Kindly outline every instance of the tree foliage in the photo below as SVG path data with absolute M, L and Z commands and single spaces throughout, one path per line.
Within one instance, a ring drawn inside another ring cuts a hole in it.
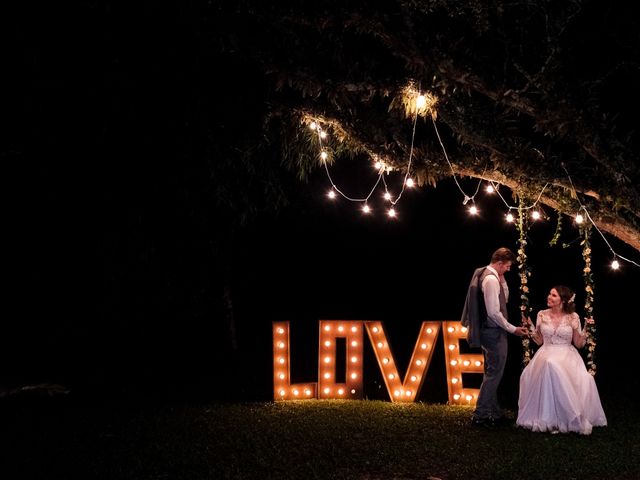
M 304 116 L 321 117 L 341 130 L 345 148 L 357 154 L 376 155 L 398 168 L 406 164 L 411 137 L 411 125 L 395 99 L 410 82 L 438 96 L 437 122 L 458 173 L 495 180 L 524 195 L 536 194 L 549 182 L 542 201 L 564 213 L 576 212 L 578 205 L 567 176 L 569 172 L 581 201 L 587 205 L 599 227 L 640 250 L 640 174 L 637 112 L 640 78 L 640 30 L 630 7 L 593 1 L 461 2 L 447 0 L 366 2 L 362 1 L 290 2 L 245 2 L 214 2 L 210 7 L 218 49 L 252 64 L 264 76 L 269 112 L 265 120 L 285 125 L 280 130 L 285 161 L 303 175 L 319 164 L 312 151 L 302 143 L 297 131 Z M 432 128 L 423 128 L 419 130 L 414 147 L 415 176 L 420 183 L 435 182 L 450 174 Z

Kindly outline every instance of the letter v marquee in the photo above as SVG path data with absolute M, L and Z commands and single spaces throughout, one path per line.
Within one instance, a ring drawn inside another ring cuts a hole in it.
M 401 381 L 398 369 L 382 326 L 381 322 L 364 322 L 370 339 L 390 397 L 393 402 L 413 402 L 421 389 L 426 372 L 430 364 L 435 344 L 440 328 L 439 322 L 423 322 L 420 331 L 412 356 L 403 381 Z

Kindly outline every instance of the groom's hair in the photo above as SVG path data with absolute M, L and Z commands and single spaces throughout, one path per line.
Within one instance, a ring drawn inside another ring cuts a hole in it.
M 491 259 L 491 263 L 496 263 L 501 261 L 504 262 L 510 262 L 514 263 L 516 261 L 516 257 L 514 253 L 509 249 L 505 247 L 502 247 L 495 251 L 492 255 Z

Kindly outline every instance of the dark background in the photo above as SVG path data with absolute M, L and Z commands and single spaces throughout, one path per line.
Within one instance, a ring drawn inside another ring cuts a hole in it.
M 355 203 L 326 199 L 328 181 L 321 170 L 307 183 L 292 183 L 291 204 L 276 215 L 266 214 L 238 232 L 230 252 L 232 297 L 237 331 L 237 352 L 230 352 L 215 308 L 217 275 L 208 258 L 209 238 L 195 227 L 188 213 L 169 205 L 173 190 L 141 185 L 139 195 L 151 197 L 142 207 L 132 192 L 117 201 L 113 210 L 106 204 L 86 206 L 79 200 L 67 200 L 68 193 L 46 184 L 32 196 L 32 218 L 22 220 L 17 276 L 11 287 L 10 301 L 17 307 L 3 323 L 2 362 L 6 387 L 43 382 L 60 382 L 77 394 L 101 398 L 130 397 L 266 400 L 272 397 L 271 321 L 291 321 L 292 375 L 294 382 L 317 381 L 318 321 L 322 319 L 383 320 L 396 359 L 403 369 L 409 359 L 421 321 L 459 319 L 472 269 L 487 263 L 492 252 L 502 245 L 516 250 L 516 227 L 503 221 L 506 209 L 496 195 L 478 194 L 479 217 L 468 215 L 453 180 L 442 181 L 438 187 L 407 190 L 398 206 L 399 217 L 391 221 L 381 211 L 383 200 L 372 202 L 375 214 L 364 217 Z M 633 295 L 639 283 L 640 269 L 625 263 L 619 272 L 610 271 L 610 252 L 601 239 L 593 237 L 598 383 L 608 391 L 628 393 L 638 381 L 634 373 Z M 555 230 L 555 212 L 547 211 L 550 219 L 534 224 L 529 232 L 529 263 L 532 269 L 530 300 L 535 312 L 545 306 L 547 292 L 554 284 L 569 284 L 577 293 L 578 312 L 584 302 L 580 234 L 566 217 L 560 242 L 554 247 L 547 245 Z M 443 345 L 440 339 L 419 400 L 438 402 L 447 401 Z M 503 384 L 504 401 L 515 403 L 521 358 L 518 339 L 511 337 L 510 359 Z M 365 349 L 365 397 L 387 398 L 371 349 Z M 346 190 L 364 188 L 354 177 L 366 176 L 368 163 L 347 162 L 333 170 L 338 182 Z M 515 267 L 508 277 L 511 294 L 511 319 L 518 318 L 518 279 Z M 617 252 L 635 259 L 635 252 L 609 238 Z M 477 181 L 462 181 L 464 190 L 474 192 Z M 390 175 L 392 190 L 400 175 Z M 102 206 L 102 216 L 93 212 Z
M 322 171 L 315 171 L 306 184 L 281 167 L 276 150 L 257 157 L 279 181 L 230 159 L 241 149 L 250 149 L 262 137 L 261 120 L 267 104 L 265 80 L 239 57 L 206 48 L 185 12 L 153 6 L 124 9 L 110 2 L 93 2 L 76 7 L 51 6 L 23 12 L 9 28 L 14 47 L 7 58 L 9 87 L 4 90 L 1 160 L 6 170 L 5 275 L 6 310 L 0 325 L 0 387 L 11 388 L 44 382 L 58 382 L 71 388 L 72 394 L 97 398 L 198 398 L 263 400 L 272 398 L 271 321 L 291 321 L 293 381 L 316 381 L 319 319 L 382 320 L 400 366 L 407 362 L 422 320 L 458 320 L 472 269 L 488 263 L 491 253 L 501 245 L 516 249 L 516 229 L 504 222 L 505 207 L 496 196 L 477 195 L 481 216 L 469 217 L 452 180 L 441 181 L 437 187 L 407 191 L 398 206 L 399 218 L 391 221 L 379 212 L 382 202 L 374 202 L 375 215 L 363 217 L 356 204 L 324 197 L 329 185 Z M 636 298 L 640 268 L 624 264 L 620 272 L 609 271 L 610 253 L 600 238 L 594 238 L 595 316 L 598 323 L 598 383 L 609 392 L 628 392 L 638 381 L 634 373 Z M 582 262 L 577 231 L 566 218 L 561 240 L 572 247 L 547 246 L 555 230 L 555 213 L 547 211 L 551 220 L 534 225 L 530 231 L 531 303 L 535 311 L 545 306 L 546 292 L 555 284 L 564 283 L 576 289 L 578 306 L 582 306 Z M 339 159 L 333 172 L 339 186 L 353 196 L 361 196 L 374 183 L 369 163 Z M 429 401 L 447 401 L 441 340 L 420 398 Z M 220 296 L 225 285 L 230 288 L 237 330 L 237 350 L 232 350 L 221 322 Z M 520 364 L 518 342 L 514 337 L 504 385 L 507 399 L 514 401 Z M 371 351 L 367 349 L 365 391 L 368 398 L 385 398 Z M 290 203 L 277 209 L 271 193 L 281 187 Z M 638 253 L 610 238 L 616 251 L 637 261 Z M 509 277 L 512 297 L 517 297 L 517 274 Z M 400 184 L 398 174 L 388 177 L 392 190 Z M 462 182 L 467 193 L 475 192 L 476 182 Z M 517 305 L 512 301 L 512 318 L 517 318 Z
M 477 218 L 468 215 L 453 181 L 448 180 L 435 187 L 406 192 L 399 206 L 399 219 L 390 221 L 378 210 L 376 216 L 364 217 L 356 205 L 343 200 L 331 201 L 322 196 L 326 186 L 320 182 L 307 188 L 309 210 L 304 214 L 288 214 L 247 236 L 241 245 L 246 247 L 238 274 L 239 319 L 290 320 L 293 352 L 293 380 L 299 382 L 317 380 L 317 320 L 322 319 L 383 320 L 393 351 L 403 368 L 410 358 L 420 324 L 423 320 L 459 320 L 470 276 L 476 266 L 486 265 L 495 248 L 505 245 L 517 251 L 515 226 L 504 221 L 505 206 L 495 195 L 478 194 L 481 213 Z M 592 247 L 595 284 L 595 317 L 598 323 L 597 345 L 598 382 L 622 393 L 638 383 L 632 371 L 634 349 L 628 334 L 632 328 L 631 297 L 640 277 L 639 269 L 628 264 L 616 273 L 609 268 L 610 252 L 601 239 L 594 239 Z M 533 225 L 529 232 L 529 263 L 532 270 L 530 301 L 535 313 L 546 306 L 546 294 L 555 284 L 565 284 L 575 289 L 579 314 L 584 302 L 580 234 L 569 219 L 563 218 L 563 232 L 557 246 L 548 246 L 556 227 L 556 213 L 547 210 L 550 219 Z M 440 339 L 420 398 L 426 401 L 447 401 L 443 345 Z M 521 362 L 520 341 L 510 335 L 510 357 L 503 388 L 506 401 L 515 402 Z M 375 390 L 382 383 L 372 353 L 367 364 L 365 394 L 375 398 L 386 398 L 383 385 L 381 394 Z M 264 358 L 271 358 L 271 343 L 265 344 L 250 322 L 245 322 L 249 329 L 239 332 Z M 519 278 L 515 267 L 507 276 L 511 293 L 510 312 L 513 323 L 518 319 Z M 261 374 L 256 368 L 256 379 L 268 391 L 271 365 L 265 364 Z M 474 192 L 477 181 L 461 182 L 467 192 Z M 619 253 L 635 254 L 609 239 Z M 508 192 L 501 191 L 509 202 Z M 562 242 L 572 244 L 563 249 Z M 262 328 L 266 337 L 268 325 Z

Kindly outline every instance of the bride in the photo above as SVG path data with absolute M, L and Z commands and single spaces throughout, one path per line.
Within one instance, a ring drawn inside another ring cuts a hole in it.
M 540 311 L 537 316 L 536 325 L 531 337 L 540 347 L 521 375 L 517 424 L 533 431 L 572 432 L 588 435 L 592 430 L 592 426 L 606 426 L 607 422 L 600 400 L 594 379 L 587 371 L 582 358 L 575 347 L 582 348 L 586 342 L 586 333 L 581 330 L 579 316 L 574 312 L 575 308 L 573 301 L 575 296 L 569 287 L 557 286 L 552 288 L 547 298 L 548 309 Z M 529 318 L 523 320 L 533 328 Z M 594 319 L 588 318 L 585 323 L 592 323 Z

